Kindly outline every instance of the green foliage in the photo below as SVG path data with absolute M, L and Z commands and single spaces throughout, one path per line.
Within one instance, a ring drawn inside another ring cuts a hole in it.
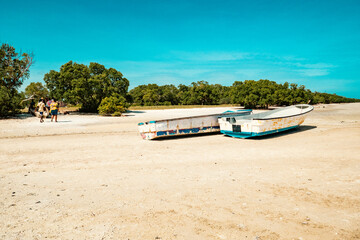
M 190 86 L 185 86 L 187 85 L 180 84 L 178 87 L 178 92 L 176 96 L 180 104 L 185 105 L 190 105 Z
M 0 117 L 10 116 L 19 113 L 19 109 L 23 108 L 23 106 L 21 102 L 22 100 L 22 95 L 15 89 L 9 89 L 3 86 L 0 86 Z
M 129 93 L 135 105 L 143 105 L 147 106 L 158 105 L 176 105 L 179 103 L 177 94 L 178 96 L 179 90 L 173 85 L 167 85 L 159 86 L 156 84 L 149 84 L 147 85 L 140 85 L 129 91 Z
M 167 85 L 159 86 L 156 84 L 140 85 L 129 91 L 130 96 L 131 95 L 132 100 L 135 105 L 147 106 L 160 105 L 208 105 L 223 104 L 230 103 L 230 99 L 227 95 L 228 87 L 222 86 L 218 84 L 212 85 L 205 81 L 200 81 L 196 82 L 193 82 L 191 86 L 188 86 L 181 84 L 177 87 L 173 85 Z
M 360 99 L 350 98 L 348 98 L 334 94 L 322 93 L 315 92 L 313 95 L 313 102 L 316 103 L 326 103 L 324 104 L 333 103 L 345 103 L 356 102 L 360 102 Z
M 197 104 L 202 105 L 210 105 L 215 104 L 216 100 L 220 97 L 216 94 L 216 91 L 213 91 L 214 89 L 212 85 L 209 85 L 209 83 L 205 81 L 200 81 L 196 82 L 193 82 L 189 90 L 190 94 L 189 103 L 195 105 Z
M 359 99 L 352 99 L 339 96 L 334 94 L 318 93 L 313 93 L 304 86 L 286 82 L 281 84 L 271 81 L 262 79 L 257 81 L 251 80 L 239 81 L 235 81 L 231 87 L 223 86 L 219 84 L 212 85 L 205 81 L 194 82 L 189 86 L 181 84 L 177 87 L 170 85 L 159 86 L 156 84 L 141 85 L 132 89 L 129 93 L 134 104 L 144 106 L 167 105 L 174 105 L 178 104 L 185 105 L 204 105 L 227 104 L 239 104 L 245 106 L 245 108 L 267 108 L 271 105 L 276 105 L 280 106 L 297 104 L 302 103 L 310 103 L 314 104 L 321 103 L 330 103 L 351 102 L 360 101 Z
M 79 110 L 90 112 L 96 112 L 103 99 L 112 95 L 115 94 L 125 97 L 129 86 L 129 81 L 123 77 L 122 73 L 112 68 L 106 69 L 103 65 L 96 63 L 92 63 L 88 66 L 81 64 L 74 63 L 71 61 L 63 65 L 62 65 L 59 72 L 52 70 L 44 76 L 44 80 L 48 89 L 50 90 L 50 95 L 58 99 L 63 100 L 71 104 L 81 104 L 81 109 Z
M 124 97 L 120 95 L 114 94 L 115 95 L 109 97 L 105 97 L 101 102 L 100 106 L 98 108 L 99 113 L 102 115 L 107 115 L 111 114 L 114 116 L 121 116 L 122 113 L 126 111 L 129 106 L 129 105 Z
M 39 98 L 42 97 L 46 98 L 49 97 L 49 93 L 48 89 L 39 82 L 31 82 L 25 89 L 25 96 L 28 98 L 32 96 L 35 98 Z
M 268 108 L 269 105 L 290 105 L 302 103 L 308 103 L 312 98 L 312 94 L 310 90 L 306 90 L 304 85 L 299 87 L 297 84 L 290 84 L 286 82 L 283 84 L 277 84 L 275 81 L 263 80 L 262 79 L 258 81 L 251 80 L 247 80 L 243 82 L 235 82 L 232 87 L 230 91 L 230 95 L 233 103 L 235 103 L 243 105 L 247 108 Z
M 21 100 L 22 95 L 16 90 L 22 85 L 23 81 L 29 77 L 29 69 L 31 65 L 33 60 L 33 56 L 26 53 L 19 53 L 15 52 L 15 48 L 7 44 L 2 44 L 0 48 L 0 117 L 3 117 L 17 113 L 19 108 L 21 108 Z

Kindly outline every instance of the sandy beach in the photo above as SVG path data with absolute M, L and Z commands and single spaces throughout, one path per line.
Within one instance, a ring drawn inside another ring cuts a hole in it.
M 300 128 L 280 134 L 253 139 L 237 139 L 217 134 L 213 135 L 150 141 L 142 140 L 137 129 L 137 122 L 183 116 L 221 112 L 230 108 L 211 108 L 135 111 L 127 113 L 125 117 L 103 117 L 95 115 L 59 115 L 59 123 L 51 123 L 48 118 L 42 125 L 35 117 L 0 120 L 0 239 L 190 239 L 303 239 L 360 239 L 360 103 L 317 105 Z

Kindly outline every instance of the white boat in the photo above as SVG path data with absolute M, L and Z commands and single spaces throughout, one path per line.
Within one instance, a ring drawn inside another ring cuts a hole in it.
M 254 114 L 248 116 L 244 116 L 230 117 L 225 116 L 218 119 L 221 133 L 234 137 L 241 138 L 246 138 L 260 136 L 279 132 L 288 130 L 297 127 L 304 122 L 307 113 L 311 112 L 313 110 L 313 106 L 304 104 L 297 105 L 281 108 L 275 110 L 271 110 L 266 112 Z
M 220 126 L 219 128 L 218 118 L 222 116 L 242 116 L 251 114 L 252 110 L 239 110 L 237 111 L 228 111 L 224 113 L 197 116 L 193 116 L 161 120 L 152 121 L 144 122 L 138 124 L 139 132 L 143 139 L 149 140 L 163 137 L 195 134 L 206 133 L 220 132 Z

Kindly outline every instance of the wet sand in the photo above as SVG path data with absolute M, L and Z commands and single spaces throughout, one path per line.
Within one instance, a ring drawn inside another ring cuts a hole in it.
M 316 106 L 300 128 L 279 134 L 253 139 L 235 139 L 219 134 L 215 135 L 151 141 L 142 140 L 137 130 L 137 122 L 199 114 L 221 112 L 229 108 L 136 111 L 127 113 L 127 117 L 102 117 L 94 115 L 59 115 L 59 123 L 51 123 L 49 119 L 42 125 L 37 118 L 0 120 L 0 239 L 252 239 L 360 239 L 360 103 L 322 105 Z

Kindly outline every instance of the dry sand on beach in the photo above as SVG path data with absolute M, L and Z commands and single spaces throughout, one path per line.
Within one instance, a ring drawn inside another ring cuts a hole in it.
M 139 111 L 129 112 L 127 117 L 102 117 L 94 115 L 59 115 L 59 123 L 51 123 L 48 119 L 41 125 L 38 118 L 0 120 L 0 239 L 251 239 L 360 239 L 360 103 L 319 105 L 309 115 L 302 127 L 285 133 L 256 139 L 235 139 L 219 134 L 215 135 L 151 141 L 142 140 L 137 130 L 137 122 L 206 113 L 222 112 L 224 108 Z

